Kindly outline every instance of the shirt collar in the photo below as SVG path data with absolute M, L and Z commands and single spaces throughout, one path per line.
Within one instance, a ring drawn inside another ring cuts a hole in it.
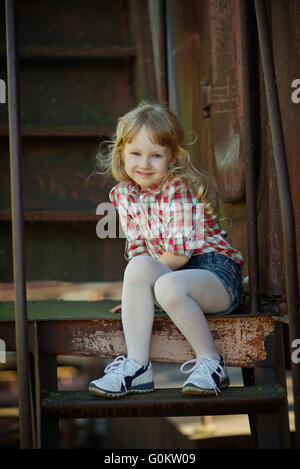
M 136 183 L 132 182 L 129 185 L 129 192 L 133 195 L 137 196 L 138 197 L 143 194 L 150 195 L 155 195 L 160 193 L 160 189 L 158 184 L 156 184 L 146 189 L 141 189 Z

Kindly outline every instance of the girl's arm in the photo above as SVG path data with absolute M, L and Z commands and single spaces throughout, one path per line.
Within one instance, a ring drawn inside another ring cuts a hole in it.
M 182 255 L 175 255 L 169 252 L 170 251 L 166 251 L 157 259 L 161 262 L 173 270 L 176 270 L 185 265 L 189 260 L 188 256 Z M 141 255 L 146 255 L 151 257 L 149 253 L 144 252 L 142 253 L 137 254 L 134 257 Z
M 173 270 L 177 270 L 183 266 L 189 261 L 189 257 L 188 257 L 184 255 L 175 255 L 168 251 L 166 251 L 157 259 L 165 265 Z

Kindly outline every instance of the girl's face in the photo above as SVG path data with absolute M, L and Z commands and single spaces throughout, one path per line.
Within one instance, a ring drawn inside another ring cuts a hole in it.
M 171 150 L 167 147 L 161 146 L 152 142 L 149 137 L 145 126 L 143 126 L 136 135 L 131 143 L 126 143 L 123 156 L 124 160 L 125 170 L 128 176 L 143 189 L 147 188 L 160 183 L 163 178 L 167 173 L 170 164 L 172 160 L 172 155 Z

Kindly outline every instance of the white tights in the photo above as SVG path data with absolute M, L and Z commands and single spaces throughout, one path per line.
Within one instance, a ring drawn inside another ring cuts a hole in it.
M 149 348 L 154 316 L 154 303 L 162 307 L 191 345 L 196 355 L 215 358 L 219 356 L 214 343 L 208 323 L 203 313 L 215 313 L 227 310 L 230 305 L 230 295 L 218 277 L 211 272 L 198 269 L 180 270 L 174 271 L 157 260 L 147 255 L 140 255 L 133 258 L 127 265 L 124 276 L 122 295 L 122 320 L 127 349 L 127 358 L 133 358 L 143 365 L 147 365 L 149 358 Z

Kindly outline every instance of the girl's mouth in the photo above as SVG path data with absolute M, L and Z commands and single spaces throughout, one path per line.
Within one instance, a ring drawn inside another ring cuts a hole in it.
M 150 176 L 154 173 L 147 173 L 138 171 L 136 172 L 142 176 Z

